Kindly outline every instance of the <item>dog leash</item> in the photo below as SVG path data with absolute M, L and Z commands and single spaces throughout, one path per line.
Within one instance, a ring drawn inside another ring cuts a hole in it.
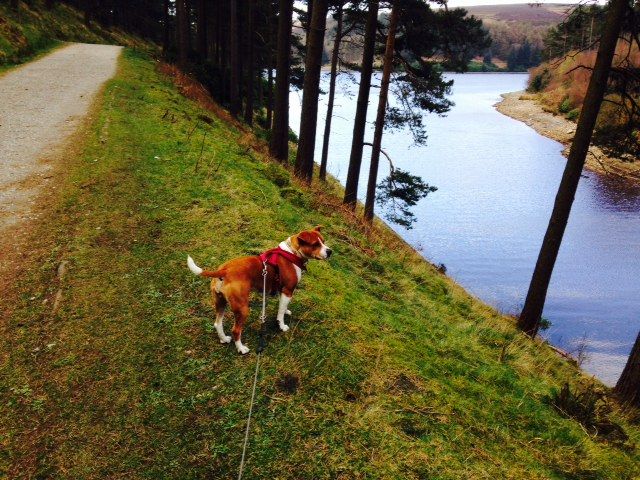
M 263 290 L 262 309 L 260 317 L 260 327 L 258 341 L 256 363 L 249 411 L 246 424 L 245 434 L 241 460 L 239 469 L 238 480 L 242 479 L 245 462 L 246 453 L 249 437 L 250 425 L 254 403 L 261 355 L 265 347 L 264 334 L 264 330 L 266 319 L 266 289 L 267 265 L 266 260 L 263 263 L 262 277 L 263 275 Z

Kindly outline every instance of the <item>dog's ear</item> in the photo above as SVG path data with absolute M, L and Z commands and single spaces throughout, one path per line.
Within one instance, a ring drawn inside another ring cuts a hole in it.
M 312 234 L 308 231 L 301 231 L 297 236 L 298 242 L 301 244 L 312 244 L 316 239 L 313 234 Z
M 314 227 L 313 230 L 316 231 L 320 232 L 323 227 L 322 225 L 318 225 Z

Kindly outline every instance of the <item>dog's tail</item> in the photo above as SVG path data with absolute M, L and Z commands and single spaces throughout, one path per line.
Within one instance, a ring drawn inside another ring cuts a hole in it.
M 189 255 L 187 258 L 187 265 L 191 272 L 199 276 L 210 277 L 223 278 L 225 274 L 224 268 L 216 271 L 204 270 L 198 266 Z

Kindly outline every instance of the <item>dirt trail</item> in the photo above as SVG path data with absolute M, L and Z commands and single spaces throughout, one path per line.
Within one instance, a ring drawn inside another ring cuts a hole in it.
M 576 130 L 576 124 L 559 115 L 555 115 L 545 111 L 535 100 L 533 96 L 522 91 L 503 94 L 503 100 L 495 105 L 498 111 L 508 116 L 525 123 L 542 135 L 555 140 L 565 145 L 564 155 L 568 156 L 568 150 Z M 608 157 L 596 146 L 592 145 L 589 149 L 590 154 L 587 158 L 585 165 L 587 169 L 601 174 L 612 175 L 625 178 L 634 183 L 640 182 L 640 166 L 637 162 L 631 163 Z
M 49 188 L 55 188 L 51 183 L 55 157 L 79 125 L 104 82 L 115 75 L 121 47 L 103 45 L 71 44 L 38 60 L 16 69 L 0 77 L 0 245 L 4 244 L 6 250 L 9 236 L 13 237 L 19 231 L 26 221 L 35 215 L 34 204 L 37 197 Z

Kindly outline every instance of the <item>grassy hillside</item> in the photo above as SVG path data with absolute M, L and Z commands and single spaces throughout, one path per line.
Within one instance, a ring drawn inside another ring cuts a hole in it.
M 16 11 L 9 7 L 8 2 L 0 2 L 0 71 L 10 66 L 22 63 L 40 54 L 45 53 L 67 41 L 91 43 L 114 44 L 149 48 L 149 45 L 130 35 L 118 30 L 107 30 L 93 22 L 90 28 L 84 24 L 82 15 L 74 9 L 62 3 L 56 3 L 53 9 L 47 10 L 41 1 L 35 0 L 29 3 L 19 2 L 19 7 Z
M 233 478 L 237 471 L 255 361 L 254 353 L 242 357 L 216 340 L 206 280 L 192 275 L 184 264 L 188 252 L 202 265 L 213 266 L 229 258 L 270 248 L 293 232 L 321 223 L 334 253 L 330 261 L 312 263 L 290 307 L 293 313 L 288 334 L 277 333 L 274 300 L 269 304 L 268 345 L 263 360 L 245 479 L 320 479 L 633 478 L 640 475 L 639 430 L 614 412 L 611 417 L 622 424 L 630 439 L 617 443 L 562 415 L 550 405 L 550 396 L 567 381 L 573 387 L 583 381 L 578 371 L 546 347 L 525 339 L 507 319 L 469 296 L 385 228 L 367 233 L 340 205 L 330 188 L 301 189 L 284 168 L 268 161 L 258 140 L 183 97 L 169 79 L 157 73 L 155 63 L 126 49 L 117 78 L 109 82 L 75 155 L 67 155 L 58 178 L 61 188 L 49 194 L 53 213 L 35 228 L 11 291 L 0 299 L 0 472 L 10 478 Z M 258 298 L 244 340 L 254 350 L 256 345 Z

